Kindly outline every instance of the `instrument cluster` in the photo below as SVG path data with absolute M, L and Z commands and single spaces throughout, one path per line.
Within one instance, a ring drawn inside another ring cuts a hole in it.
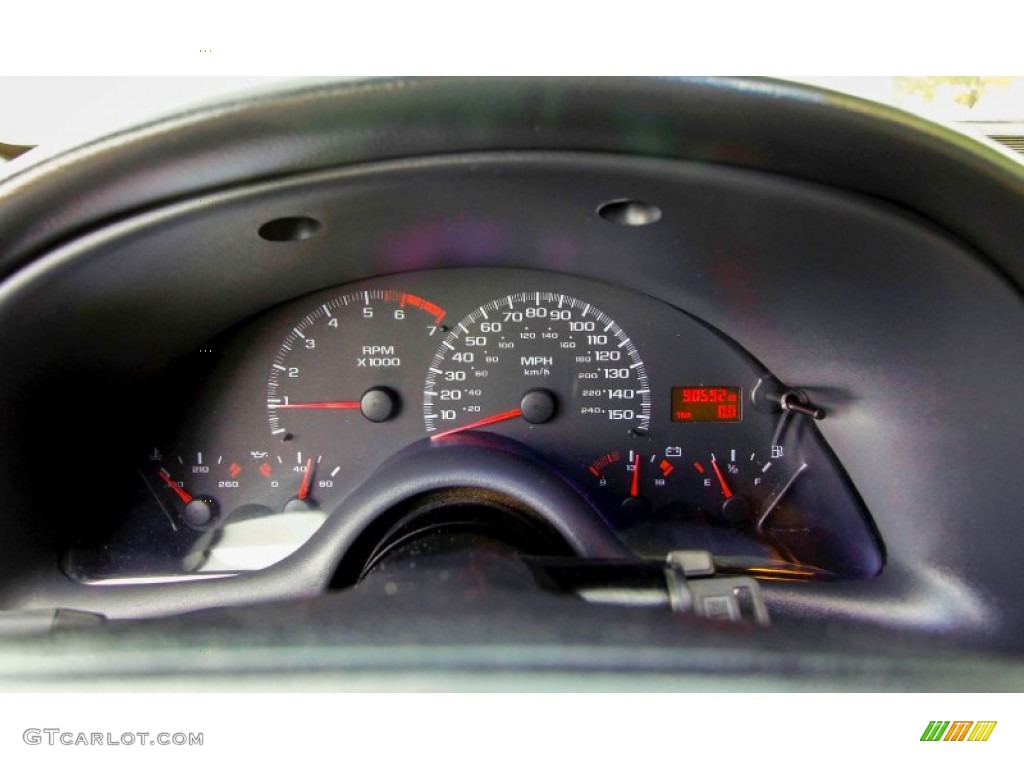
M 806 391 L 782 383 L 740 347 L 686 312 L 643 295 L 582 278 L 522 270 L 460 269 L 398 274 L 332 288 L 274 308 L 209 342 L 204 355 L 180 364 L 162 383 L 143 419 L 146 443 L 137 447 L 135 465 L 123 471 L 124 496 L 103 534 L 77 542 L 65 555 L 65 570 L 75 579 L 96 585 L 227 577 L 266 568 L 299 551 L 332 515 L 346 515 L 346 499 L 390 458 L 416 443 L 442 443 L 468 433 L 490 433 L 525 447 L 576 493 L 637 557 L 661 558 L 678 549 L 703 549 L 747 572 L 767 578 L 865 578 L 880 571 L 883 555 L 870 517 L 813 422 L 827 415 Z

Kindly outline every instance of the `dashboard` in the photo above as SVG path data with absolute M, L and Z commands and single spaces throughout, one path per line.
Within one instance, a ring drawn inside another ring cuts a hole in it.
M 775 688 L 822 674 L 842 688 L 868 665 L 864 686 L 930 688 L 948 680 L 949 662 L 993 673 L 955 684 L 1017 686 L 1024 598 L 1015 585 L 1020 503 L 1018 394 L 1024 382 L 1021 303 L 1024 179 L 1018 162 L 898 113 L 807 88 L 748 80 L 415 80 L 295 85 L 198 109 L 85 145 L 15 162 L 0 183 L 0 432 L 4 438 L 0 605 L 13 618 L 38 617 L 49 635 L 10 638 L 3 674 L 55 676 L 88 658 L 97 670 L 126 670 L 118 650 L 141 648 L 155 666 L 199 635 L 224 651 L 222 674 L 267 669 L 477 670 L 656 671 L 670 676 L 751 674 Z

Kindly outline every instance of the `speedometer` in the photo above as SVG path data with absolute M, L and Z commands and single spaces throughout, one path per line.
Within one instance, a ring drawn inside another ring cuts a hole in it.
M 579 425 L 615 425 L 635 435 L 647 434 L 651 415 L 650 388 L 646 368 L 635 345 L 620 326 L 601 310 L 586 301 L 563 294 L 537 291 L 504 296 L 472 311 L 444 338 L 431 363 L 425 383 L 423 412 L 426 430 L 433 440 L 465 430 L 486 428 L 505 421 L 525 422 L 528 426 L 570 420 Z

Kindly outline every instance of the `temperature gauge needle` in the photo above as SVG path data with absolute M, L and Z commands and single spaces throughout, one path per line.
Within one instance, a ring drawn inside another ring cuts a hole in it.
M 431 441 L 464 431 L 473 429 L 521 417 L 523 414 L 521 407 L 515 409 L 480 419 L 471 423 L 442 432 L 431 436 Z
M 639 497 L 640 468 L 641 464 L 641 457 L 637 454 L 635 457 L 630 490 L 630 496 L 634 498 Z
M 712 458 L 711 463 L 720 484 L 724 495 L 726 499 L 730 499 L 733 495 L 733 493 L 729 487 L 717 463 L 716 459 Z
M 172 479 L 169 474 L 165 469 L 161 469 L 158 474 L 168 487 L 177 494 L 184 504 L 189 504 L 194 498 L 182 488 L 177 485 Z
M 304 471 L 300 488 L 298 494 L 298 500 L 305 500 L 309 494 L 310 484 L 313 472 L 313 458 L 308 458 Z

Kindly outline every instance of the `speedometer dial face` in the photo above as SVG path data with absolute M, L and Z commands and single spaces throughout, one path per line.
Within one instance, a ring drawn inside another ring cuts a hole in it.
M 614 320 L 592 304 L 572 296 L 549 292 L 528 292 L 504 296 L 472 311 L 444 338 L 430 366 L 424 388 L 423 416 L 427 433 L 434 439 L 472 429 L 496 428 L 500 422 L 520 422 L 530 426 L 558 422 L 572 424 L 585 430 L 610 426 L 635 435 L 647 434 L 651 416 L 650 388 L 646 368 L 634 343 Z

